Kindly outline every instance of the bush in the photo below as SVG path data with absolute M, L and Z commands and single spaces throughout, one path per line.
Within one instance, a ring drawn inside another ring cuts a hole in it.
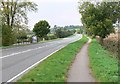
M 51 34 L 47 36 L 48 38 L 48 40 L 57 39 L 57 35 L 56 37 L 55 34 Z
M 110 51 L 111 53 L 115 54 L 115 57 L 116 55 L 119 59 L 119 53 L 118 55 L 119 49 L 118 50 L 119 46 L 118 42 L 119 44 L 118 40 L 119 42 L 118 34 L 110 34 L 108 37 L 103 40 L 103 45 L 105 48 L 106 49 Z M 100 40 L 98 36 L 97 38 L 98 42 Z
M 57 39 L 57 35 L 56 37 L 55 34 L 49 34 L 43 38 L 45 38 L 45 40 L 48 40 Z
M 55 34 L 58 38 L 62 38 L 67 37 L 73 34 L 75 32 L 69 31 L 71 30 L 67 30 L 60 28 L 56 30 L 55 33 L 57 34 Z
M 0 37 L 0 46 L 2 46 L 2 37 Z
M 12 33 L 11 28 L 5 25 L 2 25 L 2 44 L 3 46 L 7 46 L 12 45 L 13 42 L 12 41 L 13 37 L 12 39 Z
M 116 37 L 109 37 L 105 39 L 104 38 L 103 45 L 104 47 L 111 52 L 116 55 L 119 56 L 118 54 L 119 50 L 118 49 L 119 45 L 118 44 L 118 40 L 112 39 Z M 119 57 L 118 56 L 118 58 L 119 58 Z
M 28 40 L 31 44 L 32 42 L 32 36 L 30 37 L 28 37 Z

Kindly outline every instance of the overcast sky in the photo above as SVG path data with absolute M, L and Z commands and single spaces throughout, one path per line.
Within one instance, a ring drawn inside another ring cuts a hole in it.
M 29 0 L 35 2 L 38 6 L 38 12 L 34 13 L 35 12 L 30 12 L 28 13 L 29 23 L 28 25 L 31 30 L 34 26 L 34 24 L 41 20 L 47 20 L 51 26 L 52 28 L 55 25 L 61 26 L 70 25 L 82 25 L 81 20 L 80 22 L 80 17 L 81 17 L 78 11 L 78 1 L 80 0 Z

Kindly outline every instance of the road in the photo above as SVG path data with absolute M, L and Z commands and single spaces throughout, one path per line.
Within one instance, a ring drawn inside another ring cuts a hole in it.
M 2 71 L 2 82 L 10 82 L 15 81 L 15 79 L 22 75 L 25 71 L 29 70 L 29 68 L 33 67 L 35 63 L 39 62 L 39 61 L 44 59 L 45 57 L 50 55 L 50 54 L 55 52 L 55 51 L 60 49 L 64 47 L 70 43 L 71 43 L 78 40 L 83 36 L 79 34 L 75 34 L 77 35 L 70 37 L 61 39 L 48 42 L 43 43 L 35 44 L 24 46 L 17 47 L 5 49 L 2 50 L 2 57 L 0 57 L 0 58 L 2 61 L 2 70 L 0 70 L 1 73 Z

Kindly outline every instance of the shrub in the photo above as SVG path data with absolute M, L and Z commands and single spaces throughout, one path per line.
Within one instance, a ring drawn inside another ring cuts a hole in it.
M 111 35 L 104 39 L 103 44 L 104 47 L 111 52 L 116 55 L 119 56 L 118 53 L 119 50 L 117 49 L 119 48 L 118 41 L 118 36 L 114 34 L 111 34 Z
M 5 25 L 2 25 L 2 45 L 4 46 L 8 46 L 12 44 L 12 33 L 11 28 Z
M 57 34 L 55 34 L 58 38 L 62 38 L 67 37 L 73 34 L 73 32 L 69 30 L 65 30 L 65 29 L 60 28 L 56 30 L 55 33 Z
M 53 33 L 52 35 L 47 36 L 49 40 L 56 39 L 57 39 L 57 35 L 56 37 Z
M 119 46 L 118 42 L 120 39 L 118 38 L 118 34 L 110 34 L 108 37 L 103 40 L 103 45 L 105 48 L 106 49 L 112 53 L 115 54 L 115 57 L 116 55 L 119 59 L 118 51 L 119 53 Z M 99 41 L 99 37 L 97 37 L 98 42 Z

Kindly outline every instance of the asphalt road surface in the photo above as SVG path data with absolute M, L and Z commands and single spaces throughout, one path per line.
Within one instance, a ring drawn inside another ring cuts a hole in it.
M 2 67 L 1 71 L 0 69 L 0 74 L 2 71 L 2 82 L 10 82 L 15 81 L 15 79 L 22 75 L 25 71 L 29 70 L 29 69 L 32 65 L 33 67 L 35 63 L 38 62 L 48 56 L 52 53 L 56 52 L 55 51 L 60 49 L 64 47 L 70 43 L 71 43 L 78 40 L 83 36 L 79 34 L 75 34 L 77 35 L 66 38 L 61 39 L 48 42 L 36 44 L 32 44 L 30 45 L 17 47 L 5 49 L 2 49 L 2 57 L 1 55 L 0 60 L 2 60 L 2 65 L 0 65 L 0 67 Z

